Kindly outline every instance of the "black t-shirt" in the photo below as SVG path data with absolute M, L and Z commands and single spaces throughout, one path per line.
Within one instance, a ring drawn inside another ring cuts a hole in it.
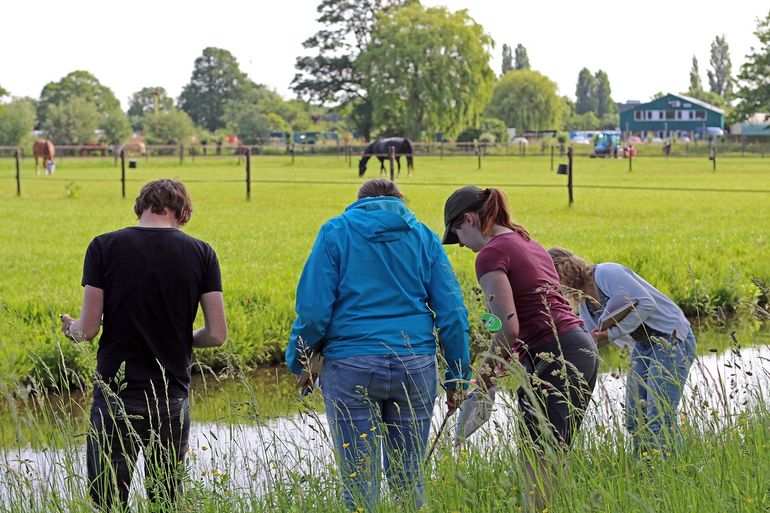
M 97 354 L 97 371 L 103 381 L 123 397 L 154 398 L 165 401 L 166 389 L 169 398 L 188 397 L 193 342 L 192 329 L 201 295 L 213 291 L 222 291 L 220 270 L 216 253 L 207 243 L 191 237 L 176 229 L 130 227 L 96 237 L 88 247 L 85 258 L 82 284 L 104 289 L 103 327 Z M 94 396 L 101 395 L 97 385 Z M 125 362 L 125 371 L 119 370 Z

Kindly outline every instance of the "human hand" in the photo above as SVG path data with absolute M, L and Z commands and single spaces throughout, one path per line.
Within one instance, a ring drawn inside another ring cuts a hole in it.
M 455 390 L 447 389 L 446 394 L 447 416 L 450 416 L 455 413 L 465 398 L 465 392 L 461 387 L 459 390 Z
M 68 332 L 70 325 L 75 321 L 72 317 L 67 314 L 60 314 L 61 327 L 61 331 L 65 334 L 68 334 Z
M 60 319 L 62 324 L 61 331 L 69 338 L 79 343 L 83 338 L 82 334 L 79 330 L 76 324 L 76 320 L 67 314 L 60 314 Z
M 598 330 L 592 330 L 591 334 L 598 346 L 599 345 L 603 345 L 609 342 L 607 330 L 600 331 Z

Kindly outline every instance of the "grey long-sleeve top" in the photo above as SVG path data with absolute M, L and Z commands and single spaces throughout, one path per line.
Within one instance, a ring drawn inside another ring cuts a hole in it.
M 594 276 L 598 290 L 608 299 L 619 294 L 630 302 L 636 301 L 636 308 L 616 325 L 608 329 L 608 339 L 613 341 L 634 331 L 643 323 L 653 329 L 666 334 L 674 334 L 679 340 L 685 340 L 690 329 L 690 324 L 679 307 L 670 299 L 630 269 L 617 263 L 602 263 L 596 265 Z M 598 329 L 597 322 L 590 313 L 584 298 L 579 305 L 579 315 L 589 329 Z M 602 308 L 606 306 L 606 302 L 602 302 Z

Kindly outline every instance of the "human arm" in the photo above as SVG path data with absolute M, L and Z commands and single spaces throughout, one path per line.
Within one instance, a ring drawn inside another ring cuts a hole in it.
M 450 263 L 437 237 L 434 241 L 435 257 L 431 264 L 430 277 L 427 284 L 428 292 L 427 303 L 435 315 L 434 322 L 438 330 L 438 335 L 446 365 L 444 388 L 448 391 L 447 404 L 451 409 L 450 398 L 454 397 L 454 390 L 467 388 L 471 376 L 470 361 L 469 334 L 470 329 L 467 310 L 463 303 L 462 292 Z
M 322 227 L 306 262 L 297 286 L 295 305 L 296 318 L 293 324 L 288 345 L 285 354 L 287 366 L 294 374 L 300 374 L 307 363 L 310 350 L 319 346 L 320 342 L 324 339 L 336 299 L 339 276 L 338 265 L 327 247 L 327 227 Z
M 223 293 L 220 291 L 211 291 L 201 295 L 200 299 L 200 303 L 204 316 L 204 327 L 193 332 L 193 347 L 198 348 L 217 347 L 223 345 L 227 338 L 228 331 L 223 299 Z
M 483 274 L 479 279 L 479 283 L 484 293 L 485 300 L 488 310 L 502 321 L 502 329 L 494 334 L 492 342 L 482 361 L 479 372 L 479 382 L 485 388 L 492 386 L 492 378 L 495 374 L 494 370 L 499 364 L 512 359 L 513 355 L 511 342 L 517 340 L 520 328 L 511 286 L 506 273 L 501 270 L 495 270 Z
M 103 289 L 89 285 L 85 285 L 84 290 L 84 297 L 80 317 L 75 320 L 67 314 L 61 314 L 61 320 L 62 324 L 61 331 L 70 338 L 76 342 L 80 342 L 84 340 L 93 340 L 99 332 L 103 310 L 104 298 L 104 293 Z
M 612 341 L 637 329 L 655 310 L 656 304 L 654 299 L 628 269 L 618 264 L 609 263 L 598 266 L 595 275 L 596 286 L 605 293 L 610 299 L 615 296 L 620 296 L 627 302 L 635 305 L 632 311 L 615 325 L 606 330 L 606 341 Z M 599 334 L 599 338 L 593 337 L 599 342 L 604 340 L 604 336 Z

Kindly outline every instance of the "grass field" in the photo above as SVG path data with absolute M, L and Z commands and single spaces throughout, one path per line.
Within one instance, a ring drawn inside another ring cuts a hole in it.
M 121 199 L 120 172 L 111 159 L 59 159 L 55 176 L 35 176 L 29 159 L 22 163 L 22 197 L 17 199 L 13 160 L 0 159 L 0 327 L 0 373 L 11 381 L 22 380 L 37 368 L 61 369 L 64 360 L 71 372 L 67 379 L 93 367 L 93 344 L 71 345 L 56 334 L 59 312 L 77 313 L 81 299 L 80 281 L 84 251 L 93 236 L 134 224 L 133 200 L 142 184 L 156 177 L 174 177 L 187 182 L 196 211 L 185 232 L 212 243 L 221 261 L 230 334 L 227 350 L 197 352 L 200 362 L 220 368 L 229 365 L 244 367 L 279 361 L 293 317 L 293 297 L 298 276 L 320 225 L 353 201 L 361 181 L 342 157 L 299 157 L 292 166 L 288 157 L 252 158 L 252 199 L 246 202 L 245 166 L 234 158 L 185 160 L 182 166 L 177 159 L 138 160 L 138 169 L 128 169 L 127 199 Z M 632 267 L 679 303 L 690 316 L 718 323 L 730 318 L 752 325 L 754 306 L 767 304 L 758 285 L 770 283 L 770 170 L 763 158 L 723 158 L 715 174 L 705 159 L 638 158 L 631 173 L 624 160 L 575 160 L 575 205 L 567 207 L 566 177 L 549 172 L 549 158 L 486 158 L 478 171 L 475 157 L 416 158 L 416 172 L 410 179 L 403 175 L 399 181 L 411 210 L 437 233 L 442 230 L 443 201 L 456 187 L 469 183 L 501 187 L 507 192 L 515 217 L 545 246 L 562 245 L 593 261 L 617 261 Z M 463 286 L 475 320 L 479 307 L 473 296 L 473 253 L 452 246 L 447 250 Z M 761 192 L 714 192 L 701 189 L 753 191 Z M 370 163 L 369 176 L 376 176 L 377 165 Z
M 0 447 L 35 447 L 64 480 L 40 479 L 42 469 L 7 452 L 0 457 L 0 511 L 92 511 L 84 491 L 85 472 L 81 460 L 87 401 L 73 388 L 60 389 L 61 395 L 29 395 L 27 384 L 53 390 L 62 382 L 85 383 L 94 364 L 95 343 L 75 345 L 58 336 L 58 312 L 78 313 L 82 292 L 79 285 L 85 248 L 94 235 L 134 224 L 133 199 L 144 182 L 160 176 L 185 180 L 193 198 L 195 213 L 185 232 L 211 242 L 221 262 L 231 337 L 224 349 L 196 351 L 200 364 L 225 370 L 220 375 L 242 377 L 218 384 L 207 372 L 207 386 L 196 385 L 192 397 L 194 420 L 224 424 L 230 436 L 209 448 L 194 447 L 189 459 L 209 462 L 210 472 L 192 477 L 178 511 L 278 511 L 343 512 L 336 496 L 340 484 L 333 466 L 308 460 L 292 429 L 264 444 L 285 447 L 295 457 L 259 460 L 243 447 L 228 453 L 267 418 L 305 410 L 302 422 L 316 424 L 320 446 L 325 446 L 325 422 L 317 420 L 318 397 L 301 407 L 285 373 L 261 368 L 262 382 L 239 375 L 242 369 L 279 360 L 293 317 L 294 287 L 320 224 L 352 202 L 361 181 L 341 157 L 303 158 L 267 157 L 253 159 L 252 200 L 245 201 L 244 169 L 233 158 L 180 163 L 174 159 L 139 160 L 138 170 L 128 170 L 127 199 L 120 198 L 119 169 L 109 160 L 60 159 L 55 176 L 35 176 L 27 159 L 22 170 L 22 197 L 17 199 L 12 160 L 0 160 L 0 398 Z M 399 180 L 410 208 L 435 231 L 442 231 L 443 199 L 457 187 L 469 183 L 501 186 L 508 194 L 515 216 L 544 246 L 562 245 L 594 261 L 615 261 L 630 265 L 702 321 L 698 337 L 701 352 L 716 353 L 726 348 L 740 355 L 723 326 L 728 322 L 742 345 L 767 343 L 768 335 L 755 316 L 768 300 L 761 287 L 770 282 L 770 170 L 762 158 L 723 158 L 715 174 L 705 159 L 638 158 L 629 174 L 626 161 L 577 159 L 575 163 L 575 204 L 568 208 L 564 177 L 550 172 L 548 158 L 488 158 L 477 171 L 475 158 L 417 158 L 415 176 Z M 556 463 L 570 472 L 555 476 L 554 496 L 545 511 L 674 512 L 768 511 L 770 507 L 770 410 L 761 387 L 747 391 L 755 405 L 746 413 L 721 417 L 698 394 L 719 394 L 737 406 L 735 373 L 747 366 L 737 355 L 715 386 L 693 390 L 683 411 L 684 451 L 668 460 L 655 453 L 639 460 L 628 456 L 620 424 L 582 433 L 573 452 Z M 521 511 L 525 493 L 513 416 L 482 449 L 454 450 L 442 444 L 428 467 L 428 498 L 423 512 Z M 462 283 L 475 323 L 480 307 L 474 296 L 473 253 L 453 246 L 447 250 Z M 248 487 L 239 487 L 232 469 L 251 457 L 255 470 Z M 622 356 L 616 351 L 603 354 L 608 371 L 622 365 Z M 409 510 L 388 499 L 381 511 Z M 685 189 L 736 190 L 761 192 L 719 192 Z M 138 511 L 151 509 L 138 498 Z

